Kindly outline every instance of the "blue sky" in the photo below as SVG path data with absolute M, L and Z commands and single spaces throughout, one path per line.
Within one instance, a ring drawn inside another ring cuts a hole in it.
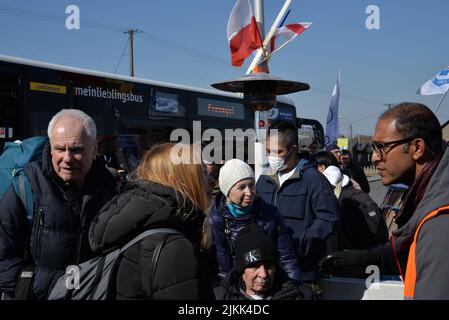
M 343 134 L 348 134 L 348 125 L 352 123 L 354 134 L 372 134 L 377 116 L 387 107 L 383 104 L 411 101 L 421 102 L 434 109 L 442 95 L 418 96 L 415 90 L 449 63 L 449 44 L 447 40 L 449 0 L 369 0 L 294 0 L 287 22 L 314 22 L 310 28 L 274 56 L 270 62 L 270 72 L 285 79 L 307 82 L 311 85 L 311 90 L 290 95 L 295 102 L 300 116 L 317 119 L 325 125 L 331 94 L 338 72 L 342 71 L 340 107 L 340 127 Z M 251 59 L 247 60 L 242 68 L 231 67 L 226 33 L 227 22 L 235 0 L 230 0 L 139 0 L 117 1 L 94 0 L 50 1 L 0 0 L 0 54 L 14 56 L 96 70 L 129 74 L 128 55 L 119 62 L 128 37 L 122 31 L 127 28 L 143 30 L 135 39 L 135 74 L 139 77 L 205 88 L 210 88 L 211 83 L 227 80 L 244 74 Z M 67 30 L 65 26 L 66 7 L 73 4 L 80 8 L 81 30 Z M 285 1 L 278 0 L 265 0 L 265 26 L 267 31 Z M 369 5 L 377 5 L 380 11 L 380 30 L 368 30 L 364 24 L 369 15 L 364 12 Z M 449 119 L 449 97 L 440 108 L 437 115 L 442 124 Z

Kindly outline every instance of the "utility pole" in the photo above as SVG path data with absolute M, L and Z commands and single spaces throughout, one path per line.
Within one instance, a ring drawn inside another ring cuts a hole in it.
M 142 31 L 135 29 L 129 29 L 124 32 L 125 33 L 127 33 L 129 37 L 130 45 L 129 43 L 130 51 L 130 76 L 133 77 L 134 77 L 134 61 L 133 46 L 133 42 L 134 34 L 140 33 Z

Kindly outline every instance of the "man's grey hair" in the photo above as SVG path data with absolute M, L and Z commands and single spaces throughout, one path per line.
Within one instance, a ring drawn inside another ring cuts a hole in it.
M 61 119 L 65 117 L 74 118 L 78 119 L 81 121 L 87 135 L 91 141 L 91 142 L 95 143 L 97 134 L 96 126 L 92 118 L 88 115 L 82 111 L 77 109 L 63 109 L 53 116 L 53 117 L 49 123 L 47 131 L 48 137 L 50 137 L 56 123 Z

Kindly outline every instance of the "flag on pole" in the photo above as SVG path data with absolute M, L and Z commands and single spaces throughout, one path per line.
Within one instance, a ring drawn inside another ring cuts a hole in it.
M 335 84 L 330 103 L 326 124 L 325 142 L 325 146 L 335 143 L 336 145 L 339 134 L 339 129 L 338 112 L 339 104 L 340 86 L 340 82 L 341 72 L 339 71 L 336 84 Z
M 287 39 L 285 43 L 289 42 L 293 40 L 299 35 L 302 33 L 312 25 L 312 23 L 308 22 L 299 22 L 301 23 L 296 23 L 288 24 L 279 28 L 276 29 L 275 33 L 271 39 L 270 40 L 270 52 L 274 52 L 276 45 L 275 46 L 276 39 L 280 36 L 282 36 Z
M 255 50 L 262 47 L 263 43 L 258 28 L 257 23 L 252 11 L 249 0 L 237 0 L 237 1 L 232 11 L 228 22 L 227 31 L 227 37 L 230 45 L 232 65 L 239 67 L 243 64 L 244 60 Z
M 431 79 L 425 83 L 417 90 L 417 94 L 424 95 L 429 95 L 442 94 L 446 93 L 449 89 L 449 67 L 446 67 Z

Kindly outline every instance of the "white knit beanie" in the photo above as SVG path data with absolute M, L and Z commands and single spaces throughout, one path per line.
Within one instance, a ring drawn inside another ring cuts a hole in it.
M 219 186 L 222 193 L 227 197 L 231 188 L 238 182 L 244 179 L 249 178 L 255 179 L 255 175 L 253 169 L 246 163 L 238 159 L 231 159 L 226 162 L 220 170 L 219 175 Z

